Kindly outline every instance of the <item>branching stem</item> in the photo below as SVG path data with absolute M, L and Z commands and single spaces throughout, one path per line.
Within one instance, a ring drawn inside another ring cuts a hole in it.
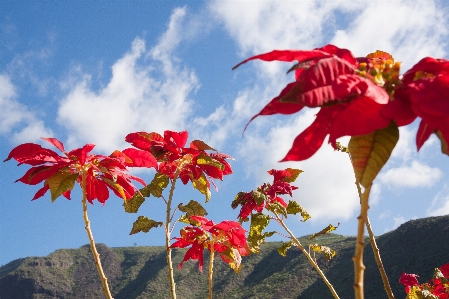
M 166 217 L 165 229 L 166 237 L 166 249 L 167 251 L 166 256 L 168 268 L 168 278 L 170 283 L 170 287 L 171 295 L 172 299 L 176 299 L 176 285 L 175 285 L 173 269 L 171 253 L 170 242 L 170 238 L 171 232 L 170 225 L 172 217 L 171 212 L 171 205 L 173 198 L 175 187 L 176 181 L 180 172 L 177 170 L 171 182 L 171 187 L 169 195 L 169 198 L 167 202 Z
M 212 299 L 213 297 L 213 272 L 214 254 L 215 253 L 214 246 L 214 239 L 212 239 L 210 254 L 209 263 L 209 275 L 208 279 L 209 283 L 209 297 L 207 298 Z
M 82 175 L 82 185 L 81 183 L 82 191 L 82 198 L 83 212 L 85 227 L 90 243 L 90 248 L 94 258 L 97 270 L 99 274 L 102 283 L 103 291 L 107 299 L 113 299 L 108 286 L 107 279 L 105 275 L 101 264 L 100 255 L 97 251 L 92 233 L 90 227 L 90 222 L 88 218 L 87 210 L 86 193 L 86 178 L 87 174 L 85 170 L 83 170 Z
M 314 260 L 304 248 L 300 242 L 293 234 L 288 228 L 283 221 L 276 212 L 272 212 L 276 215 L 277 220 L 290 236 L 297 246 L 303 253 L 306 256 L 310 263 L 315 269 L 319 274 L 325 283 L 328 287 L 332 294 L 335 299 L 339 299 L 339 297 L 332 285 L 327 279 L 326 277 L 317 264 Z
M 361 197 L 361 209 L 360 214 L 357 219 L 358 219 L 358 228 L 355 254 L 353 258 L 354 266 L 354 290 L 356 299 L 364 299 L 364 283 L 363 285 L 364 277 L 364 273 L 365 267 L 363 263 L 364 237 L 364 230 L 366 222 L 368 209 L 369 209 L 368 201 L 371 185 L 369 185 L 365 190 Z

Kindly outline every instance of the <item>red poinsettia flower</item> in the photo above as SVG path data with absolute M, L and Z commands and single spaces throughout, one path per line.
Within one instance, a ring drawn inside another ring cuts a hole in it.
M 187 184 L 190 180 L 195 187 L 206 195 L 210 187 L 210 182 L 214 183 L 212 179 L 217 179 L 222 180 L 224 175 L 232 174 L 232 169 L 226 159 L 233 159 L 229 155 L 214 152 L 209 154 L 207 151 L 216 151 L 201 140 L 195 140 L 190 143 L 189 147 L 185 147 L 188 139 L 188 134 L 186 131 L 178 132 L 168 131 L 164 131 L 164 136 L 154 132 L 150 133 L 142 132 L 131 133 L 126 136 L 125 140 L 140 150 L 134 151 L 145 151 L 155 156 L 159 163 L 158 169 L 159 173 L 166 175 L 173 179 L 176 171 L 183 184 Z
M 236 197 L 231 206 L 234 209 L 241 205 L 241 209 L 238 218 L 241 219 L 245 219 L 254 211 L 260 213 L 265 208 L 267 204 L 278 203 L 284 207 L 288 207 L 287 203 L 278 195 L 288 195 L 292 196 L 292 191 L 299 188 L 290 184 L 290 179 L 292 176 L 292 172 L 288 170 L 275 170 L 273 169 L 267 172 L 274 177 L 272 184 L 265 183 L 261 186 L 258 187 L 256 191 L 246 192 L 240 192 Z
M 418 116 L 422 118 L 419 126 L 416 141 L 418 151 L 433 132 L 440 131 L 445 143 L 449 142 L 449 60 L 425 57 L 404 74 L 403 79 L 403 85 L 397 92 L 395 96 L 396 100 L 392 104 L 387 113 L 394 116 L 396 121 L 401 121 L 406 124 L 414 120 Z M 401 115 L 394 115 L 399 112 Z
M 290 70 L 295 70 L 296 81 L 287 85 L 280 94 L 276 97 L 257 114 L 251 118 L 250 122 L 260 115 L 285 114 L 293 114 L 305 107 L 321 107 L 314 122 L 295 138 L 292 147 L 282 161 L 301 161 L 309 158 L 320 148 L 326 136 L 329 135 L 329 142 L 336 148 L 336 139 L 345 136 L 363 135 L 388 126 L 390 122 L 389 118 L 383 116 L 380 112 L 389 101 L 389 95 L 382 87 L 375 83 L 375 79 L 366 69 L 362 71 L 358 69 L 360 62 L 365 67 L 372 65 L 371 71 L 375 70 L 376 66 L 373 62 L 384 58 L 376 56 L 357 60 L 349 50 L 339 48 L 333 45 L 328 45 L 309 51 L 299 51 L 289 50 L 272 52 L 254 56 L 238 64 L 234 69 L 245 62 L 256 59 L 267 61 L 281 61 L 290 62 L 295 60 L 299 62 Z
M 182 261 L 179 266 L 180 269 L 184 262 L 190 259 L 198 260 L 198 266 L 200 271 L 202 271 L 204 249 L 219 253 L 221 258 L 227 263 L 238 273 L 241 265 L 241 256 L 247 256 L 250 252 L 247 242 L 246 235 L 246 231 L 242 228 L 240 223 L 233 221 L 223 221 L 215 225 L 213 221 L 201 216 L 191 216 L 189 220 L 199 226 L 188 226 L 181 229 L 180 233 L 181 237 L 174 237 L 176 241 L 169 247 L 174 248 L 183 248 L 191 246 L 187 251 Z
M 116 195 L 126 200 L 134 195 L 136 189 L 130 180 L 134 180 L 144 185 L 146 184 L 139 178 L 125 173 L 127 166 L 144 167 L 157 166 L 154 157 L 147 159 L 141 155 L 137 155 L 132 151 L 121 152 L 117 151 L 108 156 L 89 154 L 95 145 L 91 144 L 66 152 L 62 143 L 55 138 L 42 138 L 63 152 L 65 156 L 60 156 L 54 151 L 33 143 L 26 143 L 18 146 L 12 150 L 6 160 L 14 159 L 21 164 L 33 165 L 23 177 L 17 180 L 26 184 L 35 185 L 44 181 L 44 186 L 36 193 L 32 200 L 42 197 L 49 189 L 53 201 L 62 195 L 70 200 L 70 192 L 73 188 L 75 183 L 83 184 L 83 177 L 85 177 L 86 195 L 87 200 L 91 203 L 96 199 L 103 204 L 109 197 L 108 188 L 112 190 Z
M 435 296 L 440 299 L 449 299 L 449 284 L 448 280 L 449 276 L 449 264 L 446 264 L 435 270 L 434 274 L 428 283 L 425 283 L 420 285 L 417 279 L 418 277 L 417 275 L 413 274 L 402 273 L 398 283 L 405 285 L 405 290 L 408 295 L 412 294 L 412 297 L 415 298 L 421 297 L 425 294 L 430 294 Z

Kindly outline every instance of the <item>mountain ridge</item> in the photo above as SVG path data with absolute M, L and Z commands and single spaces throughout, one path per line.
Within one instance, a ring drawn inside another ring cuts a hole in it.
M 256 254 L 244 259 L 242 271 L 237 276 L 221 259 L 216 259 L 214 265 L 214 298 L 277 298 L 281 299 L 296 298 L 320 299 L 333 298 L 330 292 L 301 252 L 296 247 L 289 250 L 286 257 L 279 256 L 277 249 L 283 242 L 268 242 L 262 245 L 260 254 Z M 77 299 L 104 298 L 94 262 L 88 245 L 84 245 L 77 249 L 59 249 L 45 257 L 30 257 L 14 260 L 0 268 L 0 299 L 52 298 Z M 394 230 L 376 238 L 383 262 L 396 298 L 405 298 L 404 287 L 397 282 L 402 272 L 418 274 L 421 282 L 427 281 L 433 273 L 433 269 L 449 262 L 449 215 L 408 221 Z M 97 244 L 103 265 L 114 299 L 170 298 L 164 246 L 142 246 L 110 248 L 103 244 Z M 319 239 L 318 243 L 331 247 L 337 252 L 337 256 L 327 263 L 321 255 L 317 255 L 317 262 L 341 298 L 353 298 L 353 268 L 352 257 L 354 253 L 355 237 L 333 234 Z M 207 298 L 207 274 L 208 258 L 206 253 L 203 273 L 199 272 L 196 262 L 185 262 L 181 270 L 175 269 L 175 276 L 178 298 Z M 373 256 L 372 249 L 367 239 L 364 254 L 364 262 L 367 268 L 365 272 L 365 298 L 387 298 Z M 173 253 L 174 267 L 178 266 L 184 255 L 185 249 L 175 249 Z M 299 239 L 305 245 L 309 243 L 306 236 Z

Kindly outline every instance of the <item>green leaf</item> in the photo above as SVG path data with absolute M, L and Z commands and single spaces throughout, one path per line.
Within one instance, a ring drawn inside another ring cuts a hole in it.
M 311 240 L 317 237 L 317 236 L 326 234 L 331 232 L 332 231 L 336 230 L 340 224 L 339 222 L 338 225 L 336 227 L 331 224 L 330 224 L 325 228 L 319 232 L 312 235 L 309 239 L 310 240 Z
M 191 180 L 192 182 L 193 187 L 206 196 L 206 202 L 208 202 L 210 200 L 211 194 L 210 190 L 209 190 L 207 178 L 205 176 L 203 172 L 202 174 L 197 180 L 193 179 Z
M 294 243 L 292 239 L 291 241 L 287 242 L 285 242 L 277 249 L 280 255 L 282 255 L 284 257 L 286 256 L 288 248 L 289 249 Z
M 270 221 L 270 217 L 261 213 L 251 214 L 250 232 L 249 232 L 247 240 L 249 242 L 249 246 L 252 252 L 257 253 L 260 251 L 260 245 L 265 243 L 265 237 L 270 237 L 276 232 L 271 232 L 261 233 L 268 225 Z
M 233 269 L 237 275 L 240 271 L 242 267 L 241 261 L 242 261 L 241 255 L 237 249 L 231 247 L 231 248 L 228 247 L 225 251 L 221 252 L 220 251 L 220 256 L 227 262 L 231 269 Z
M 278 202 L 273 202 L 271 203 L 266 205 L 266 209 L 276 214 L 281 214 L 285 217 L 287 217 L 287 211 L 285 207 L 283 206 Z
M 348 147 L 357 181 L 364 187 L 367 188 L 374 180 L 381 169 L 388 160 L 399 138 L 399 131 L 395 122 L 391 122 L 387 128 L 375 131 L 369 134 L 358 136 L 352 136 L 349 143 Z
M 188 204 L 184 206 L 181 202 L 178 206 L 179 211 L 187 213 L 186 214 L 185 217 L 189 218 L 192 216 L 203 216 L 207 215 L 207 213 L 205 209 L 201 206 L 201 204 L 196 201 L 192 200 L 190 200 Z
M 156 173 L 153 179 L 150 184 L 143 188 L 145 190 L 142 194 L 147 197 L 149 196 L 149 193 L 155 197 L 159 198 L 162 197 L 162 193 L 164 189 L 168 186 L 169 182 L 169 178 L 168 176 L 164 174 Z
M 305 171 L 302 170 L 290 168 L 288 168 L 284 170 L 288 172 L 289 172 L 291 176 L 289 177 L 285 177 L 282 181 L 290 183 L 294 182 L 301 173 Z
M 139 192 L 136 192 L 133 197 L 124 201 L 123 205 L 125 212 L 130 213 L 137 213 L 140 207 L 145 200 L 141 193 L 140 195 Z
M 317 252 L 321 252 L 326 260 L 328 261 L 332 259 L 336 254 L 336 252 L 330 248 L 329 247 L 316 244 L 314 244 L 310 245 L 310 247 L 313 251 Z
M 224 168 L 224 165 L 211 157 L 203 153 L 197 157 L 197 159 L 196 163 L 200 165 L 205 165 L 212 166 L 221 170 L 225 169 Z
M 295 215 L 298 213 L 300 213 L 303 218 L 302 222 L 304 222 L 311 218 L 311 217 L 305 209 L 299 204 L 295 201 L 291 200 L 290 199 L 288 205 L 286 209 L 287 214 L 291 214 Z
M 51 197 L 52 203 L 60 196 L 65 192 L 73 189 L 75 182 L 79 175 L 71 172 L 65 171 L 57 171 L 50 177 L 46 179 L 46 184 L 48 184 L 51 193 Z
M 240 191 L 242 192 L 238 192 L 233 201 L 231 204 L 231 206 L 234 210 L 235 209 L 240 205 L 244 204 L 243 198 L 247 193 L 248 192 L 244 192 Z
M 139 216 L 135 222 L 133 223 L 133 227 L 130 233 L 130 235 L 135 234 L 142 231 L 143 232 L 148 232 L 151 228 L 155 228 L 161 226 L 163 226 L 163 222 L 157 222 L 144 216 Z
M 264 193 L 254 190 L 252 192 L 252 196 L 253 198 L 256 202 L 259 207 L 267 198 L 267 197 Z

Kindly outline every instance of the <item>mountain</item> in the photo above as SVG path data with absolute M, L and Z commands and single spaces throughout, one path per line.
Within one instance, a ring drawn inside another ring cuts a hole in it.
M 244 267 L 237 276 L 224 262 L 217 258 L 214 264 L 214 298 L 261 298 L 280 299 L 295 298 L 320 299 L 333 298 L 330 292 L 313 268 L 299 250 L 293 248 L 289 250 L 286 257 L 280 256 L 277 251 L 282 242 L 270 242 L 262 245 L 261 254 L 255 254 L 243 260 Z M 57 298 L 72 299 L 105 298 L 101 290 L 101 286 L 89 247 L 85 245 L 78 249 L 60 249 L 45 257 L 31 257 L 15 260 L 0 268 L 0 299 L 34 299 Z M 420 275 L 420 281 L 425 282 L 433 275 L 433 269 L 449 262 L 449 215 L 409 221 L 393 231 L 377 237 L 377 241 L 386 270 L 396 298 L 405 298 L 404 287 L 397 282 L 402 272 L 412 273 Z M 170 298 L 164 247 L 146 247 L 140 246 L 121 248 L 111 248 L 99 243 L 98 248 L 113 297 L 119 299 Z M 337 256 L 327 263 L 322 256 L 317 256 L 317 261 L 341 298 L 353 298 L 353 268 L 352 257 L 354 253 L 355 237 L 330 234 L 318 240 L 321 245 L 326 245 L 337 251 Z M 187 261 L 181 270 L 175 269 L 175 276 L 178 298 L 207 298 L 207 281 L 208 257 L 205 256 L 204 273 L 199 272 L 196 262 Z M 365 272 L 365 298 L 370 299 L 387 298 L 373 256 L 372 250 L 367 239 L 364 255 L 364 262 L 367 268 Z M 173 257 L 175 267 L 182 261 L 185 250 L 173 250 Z M 300 239 L 303 245 L 308 244 L 307 236 Z

